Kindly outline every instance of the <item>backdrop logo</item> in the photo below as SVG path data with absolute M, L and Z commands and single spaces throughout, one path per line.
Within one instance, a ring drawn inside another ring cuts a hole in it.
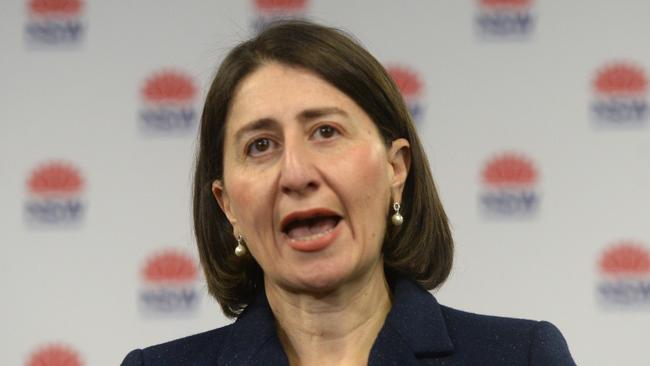
M 82 20 L 83 2 L 80 0 L 29 0 L 27 3 L 27 20 L 25 28 L 25 37 L 29 44 L 36 45 L 51 45 L 58 46 L 79 44 L 82 40 L 84 32 L 84 26 Z
M 83 366 L 84 364 L 78 352 L 77 352 L 71 347 L 61 344 L 50 344 L 48 345 L 41 346 L 30 354 L 25 365 L 28 366 Z
M 592 113 L 594 121 L 597 125 L 619 127 L 644 125 L 648 115 L 647 92 L 647 79 L 642 68 L 633 64 L 624 62 L 619 62 L 606 65 L 597 71 L 593 84 L 594 97 L 592 104 Z
M 174 249 L 170 249 L 155 254 L 147 259 L 141 273 L 143 284 L 140 294 L 140 302 L 141 308 L 145 313 L 162 315 L 169 314 L 186 314 L 194 312 L 197 308 L 199 297 L 197 286 L 197 268 L 193 258 L 189 255 Z
M 33 170 L 26 182 L 28 195 L 25 205 L 25 216 L 29 224 L 44 225 L 66 225 L 79 223 L 83 219 L 84 205 L 82 197 L 84 182 L 78 170 L 69 163 L 54 161 L 42 165 Z
M 600 280 L 597 286 L 597 294 L 601 304 L 619 306 L 650 306 L 650 250 L 646 249 L 640 242 L 624 240 L 617 243 L 604 250 L 598 262 L 598 269 L 600 273 Z
M 505 217 L 526 217 L 536 212 L 539 206 L 540 196 L 536 189 L 538 174 L 532 162 L 522 155 L 508 152 L 499 155 L 488 161 L 481 173 L 483 187 L 479 197 L 482 212 L 488 216 Z
M 478 0 L 478 11 L 475 19 L 477 32 L 480 36 L 490 38 L 518 38 L 525 37 L 531 34 L 534 28 L 534 17 L 532 13 L 532 0 Z
M 389 65 L 386 69 L 396 84 L 400 91 L 415 122 L 421 122 L 424 117 L 424 106 L 422 102 L 422 96 L 424 87 L 420 77 L 413 69 L 405 66 L 393 65 Z
M 261 31 L 270 23 L 277 20 L 286 19 L 305 19 L 308 2 L 307 0 L 253 0 L 256 17 L 253 19 L 252 26 L 253 30 L 257 33 Z
M 195 129 L 198 118 L 195 103 L 197 88 L 191 76 L 179 71 L 167 70 L 155 73 L 146 80 L 141 90 L 142 106 L 140 112 L 141 129 L 144 133 L 155 134 L 187 134 Z

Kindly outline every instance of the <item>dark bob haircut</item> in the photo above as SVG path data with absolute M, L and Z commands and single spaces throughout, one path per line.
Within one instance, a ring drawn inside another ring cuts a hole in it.
M 397 87 L 380 63 L 350 36 L 339 30 L 304 21 L 285 21 L 273 24 L 254 37 L 232 49 L 221 64 L 208 92 L 202 114 L 194 181 L 193 211 L 195 231 L 200 258 L 210 294 L 216 298 L 226 316 L 235 317 L 254 299 L 258 290 L 263 287 L 263 271 L 250 255 L 239 258 L 234 253 L 236 242 L 232 227 L 213 195 L 211 188 L 214 180 L 223 180 L 224 133 L 227 116 L 237 87 L 242 79 L 264 65 L 273 62 L 309 70 L 351 98 L 365 111 L 377 127 L 387 146 L 398 137 L 409 141 L 411 162 L 401 202 L 404 223 L 400 226 L 388 225 L 383 244 L 384 267 L 387 272 L 409 277 L 425 289 L 433 289 L 445 281 L 451 269 L 453 254 L 453 243 L 446 215 L 438 196 L 426 156 L 418 137 L 410 115 Z

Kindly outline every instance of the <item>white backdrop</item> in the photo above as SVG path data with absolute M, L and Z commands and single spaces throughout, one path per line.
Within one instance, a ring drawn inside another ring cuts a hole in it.
M 0 267 L 1 365 L 34 365 L 40 360 L 56 366 L 55 358 L 71 352 L 77 365 L 117 365 L 128 351 L 229 323 L 207 292 L 197 264 L 190 216 L 191 180 L 197 118 L 211 78 L 228 48 L 252 35 L 259 25 L 282 14 L 307 17 L 351 31 L 382 63 L 403 71 L 397 77 L 414 111 L 455 236 L 457 253 L 451 279 L 435 294 L 441 303 L 473 312 L 549 320 L 562 330 L 579 365 L 650 365 L 650 137 L 647 86 L 650 58 L 647 40 L 650 29 L 650 2 L 638 0 L 589 0 L 380 1 L 270 0 L 248 1 L 116 1 L 38 0 L 3 2 L 0 6 L 0 176 Z

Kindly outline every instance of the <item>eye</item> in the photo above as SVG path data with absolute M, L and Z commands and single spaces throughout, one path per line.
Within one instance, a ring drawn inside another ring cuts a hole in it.
M 334 127 L 330 125 L 321 125 L 315 130 L 314 135 L 323 139 L 329 139 L 333 137 L 334 135 L 339 133 L 339 131 Z
M 272 148 L 275 142 L 268 138 L 264 137 L 253 140 L 247 147 L 246 150 L 247 155 L 252 156 L 257 156 L 262 155 L 270 149 Z

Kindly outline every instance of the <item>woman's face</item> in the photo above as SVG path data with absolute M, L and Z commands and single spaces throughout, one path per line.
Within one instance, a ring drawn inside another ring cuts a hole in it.
M 389 149 L 385 146 L 374 123 L 354 101 L 310 71 L 269 62 L 242 80 L 236 90 L 226 122 L 224 148 L 224 181 L 213 183 L 213 192 L 233 226 L 235 235 L 242 234 L 249 251 L 263 269 L 266 281 L 297 291 L 327 291 L 364 276 L 382 265 L 381 247 L 387 223 L 386 216 L 391 202 L 400 201 L 402 189 L 408 170 L 408 142 L 403 139 L 395 140 Z

